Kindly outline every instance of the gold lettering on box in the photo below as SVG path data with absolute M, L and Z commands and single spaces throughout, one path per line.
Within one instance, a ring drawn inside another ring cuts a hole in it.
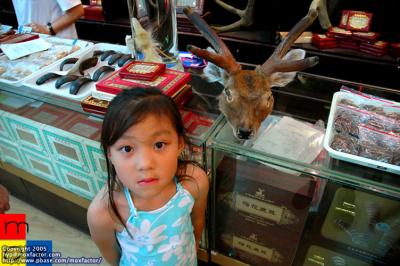
M 335 207 L 335 210 L 349 214 L 353 216 L 355 216 L 356 213 L 353 211 L 348 210 L 343 208 L 337 207 Z
M 54 145 L 58 153 L 64 156 L 72 159 L 76 161 L 80 161 L 79 160 L 78 156 L 76 152 L 73 148 L 69 147 L 57 142 L 54 142 Z
M 355 29 L 363 29 L 367 27 L 369 22 L 369 17 L 365 15 L 361 14 L 356 14 L 351 16 L 350 16 L 348 21 L 348 25 Z
M 265 259 L 271 262 L 278 263 L 282 263 L 284 258 L 276 249 L 272 249 L 247 240 L 236 236 L 233 236 L 233 247 L 251 254 Z
M 20 139 L 33 144 L 35 145 L 39 145 L 38 144 L 34 135 L 28 132 L 24 131 L 21 129 L 17 128 L 16 130 L 18 135 Z
M 291 224 L 296 223 L 300 220 L 289 210 L 283 206 L 278 206 L 270 203 L 255 199 L 235 193 L 234 195 L 235 201 L 235 206 L 237 210 L 252 214 L 275 222 L 282 225 L 285 224 Z

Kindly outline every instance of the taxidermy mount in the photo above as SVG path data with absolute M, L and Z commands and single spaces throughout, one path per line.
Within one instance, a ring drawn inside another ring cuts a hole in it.
M 272 55 L 261 65 L 257 66 L 255 70 L 242 70 L 241 66 L 235 59 L 224 42 L 197 13 L 193 11 L 189 6 L 183 9 L 187 17 L 210 43 L 216 52 L 189 45 L 188 50 L 197 56 L 210 62 L 225 70 L 223 91 L 219 96 L 219 109 L 223 113 L 230 124 L 236 137 L 240 139 L 250 139 L 255 137 L 262 121 L 273 111 L 274 99 L 271 90 L 273 86 L 283 87 L 295 78 L 296 72 L 313 66 L 318 63 L 318 57 L 311 57 L 305 58 L 305 51 L 300 49 L 289 50 L 294 41 L 313 23 L 317 16 L 316 10 L 310 10 L 308 14 L 298 22 L 276 48 Z

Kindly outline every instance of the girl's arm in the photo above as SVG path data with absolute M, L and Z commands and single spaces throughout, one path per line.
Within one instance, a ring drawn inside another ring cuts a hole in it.
M 193 172 L 188 174 L 194 178 L 194 182 L 188 182 L 192 188 L 191 191 L 195 199 L 195 202 L 192 211 L 191 216 L 197 248 L 202 235 L 205 223 L 205 212 L 207 205 L 208 194 L 209 186 L 209 181 L 208 177 L 204 171 L 200 168 L 196 166 L 193 166 Z
M 115 223 L 110 214 L 108 209 L 107 198 L 103 196 L 104 188 L 93 200 L 90 205 L 88 211 L 87 216 L 87 220 L 90 231 L 91 237 L 97 246 L 105 260 L 111 265 L 119 265 L 119 261 L 120 257 L 119 247 L 115 235 Z

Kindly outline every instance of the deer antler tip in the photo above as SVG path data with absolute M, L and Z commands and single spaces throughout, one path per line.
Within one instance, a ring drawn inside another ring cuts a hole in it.
M 192 44 L 191 46 L 190 44 L 186 46 L 186 50 L 190 51 L 192 48 Z

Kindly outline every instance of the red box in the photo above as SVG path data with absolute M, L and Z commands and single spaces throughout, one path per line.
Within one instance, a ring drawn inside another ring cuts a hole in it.
M 400 43 L 391 43 L 390 46 L 390 53 L 395 56 L 400 57 Z
M 337 42 L 333 42 L 329 43 L 328 42 L 326 43 L 320 43 L 322 44 L 313 43 L 313 45 L 322 50 L 323 49 L 330 49 L 337 48 L 338 46 Z
M 105 92 L 113 94 L 117 94 L 126 89 L 130 89 L 136 87 L 146 88 L 151 87 L 155 87 L 159 88 L 162 92 L 171 97 L 179 90 L 190 81 L 191 77 L 190 73 L 168 69 L 166 69 L 165 72 L 158 76 L 155 80 L 151 81 L 140 80 L 126 79 L 119 77 L 119 71 L 117 71 L 108 76 L 96 84 L 96 90 Z
M 376 42 L 380 34 L 379 33 L 371 32 L 353 32 L 352 37 L 352 39 L 365 42 Z
M 182 119 L 186 130 L 190 135 L 199 136 L 200 136 L 207 132 L 208 130 L 212 125 L 214 121 L 214 120 L 209 117 L 194 113 L 190 111 L 181 110 Z
M 348 18 L 347 22 L 346 27 L 347 30 L 358 31 L 368 32 L 371 24 L 372 17 L 372 13 L 370 13 L 359 11 L 349 11 L 348 14 Z
M 386 51 L 379 51 L 368 49 L 360 48 L 360 50 L 361 52 L 375 56 L 379 56 L 380 57 L 386 54 Z
M 319 44 L 327 42 L 335 42 L 337 41 L 336 38 L 332 37 L 329 37 L 325 34 L 313 34 L 312 38 L 312 42 L 315 43 L 319 43 Z
M 95 98 L 93 96 L 89 96 L 82 100 L 81 103 L 82 109 L 86 112 L 103 115 L 106 113 L 109 103 L 108 101 Z
M 165 71 L 166 65 L 162 63 L 147 62 L 139 61 L 133 61 L 122 68 L 120 69 L 119 74 L 121 78 L 133 79 L 142 80 L 152 81 L 153 80 Z
M 93 5 L 88 6 L 86 4 L 84 7 L 84 16 L 86 20 L 102 21 L 106 21 L 105 20 L 103 12 L 103 6 Z
M 345 29 L 346 29 L 348 20 L 348 15 L 350 11 L 348 10 L 344 10 L 343 9 L 342 14 L 339 27 Z
M 383 51 L 388 49 L 389 43 L 385 41 L 378 41 L 374 43 L 362 43 L 360 44 L 360 48 L 371 49 L 377 50 L 379 51 Z
M 338 27 L 330 27 L 327 32 L 327 36 L 332 37 L 332 36 L 341 38 L 345 37 L 350 38 L 352 37 L 352 32 L 348 30 L 343 29 Z

